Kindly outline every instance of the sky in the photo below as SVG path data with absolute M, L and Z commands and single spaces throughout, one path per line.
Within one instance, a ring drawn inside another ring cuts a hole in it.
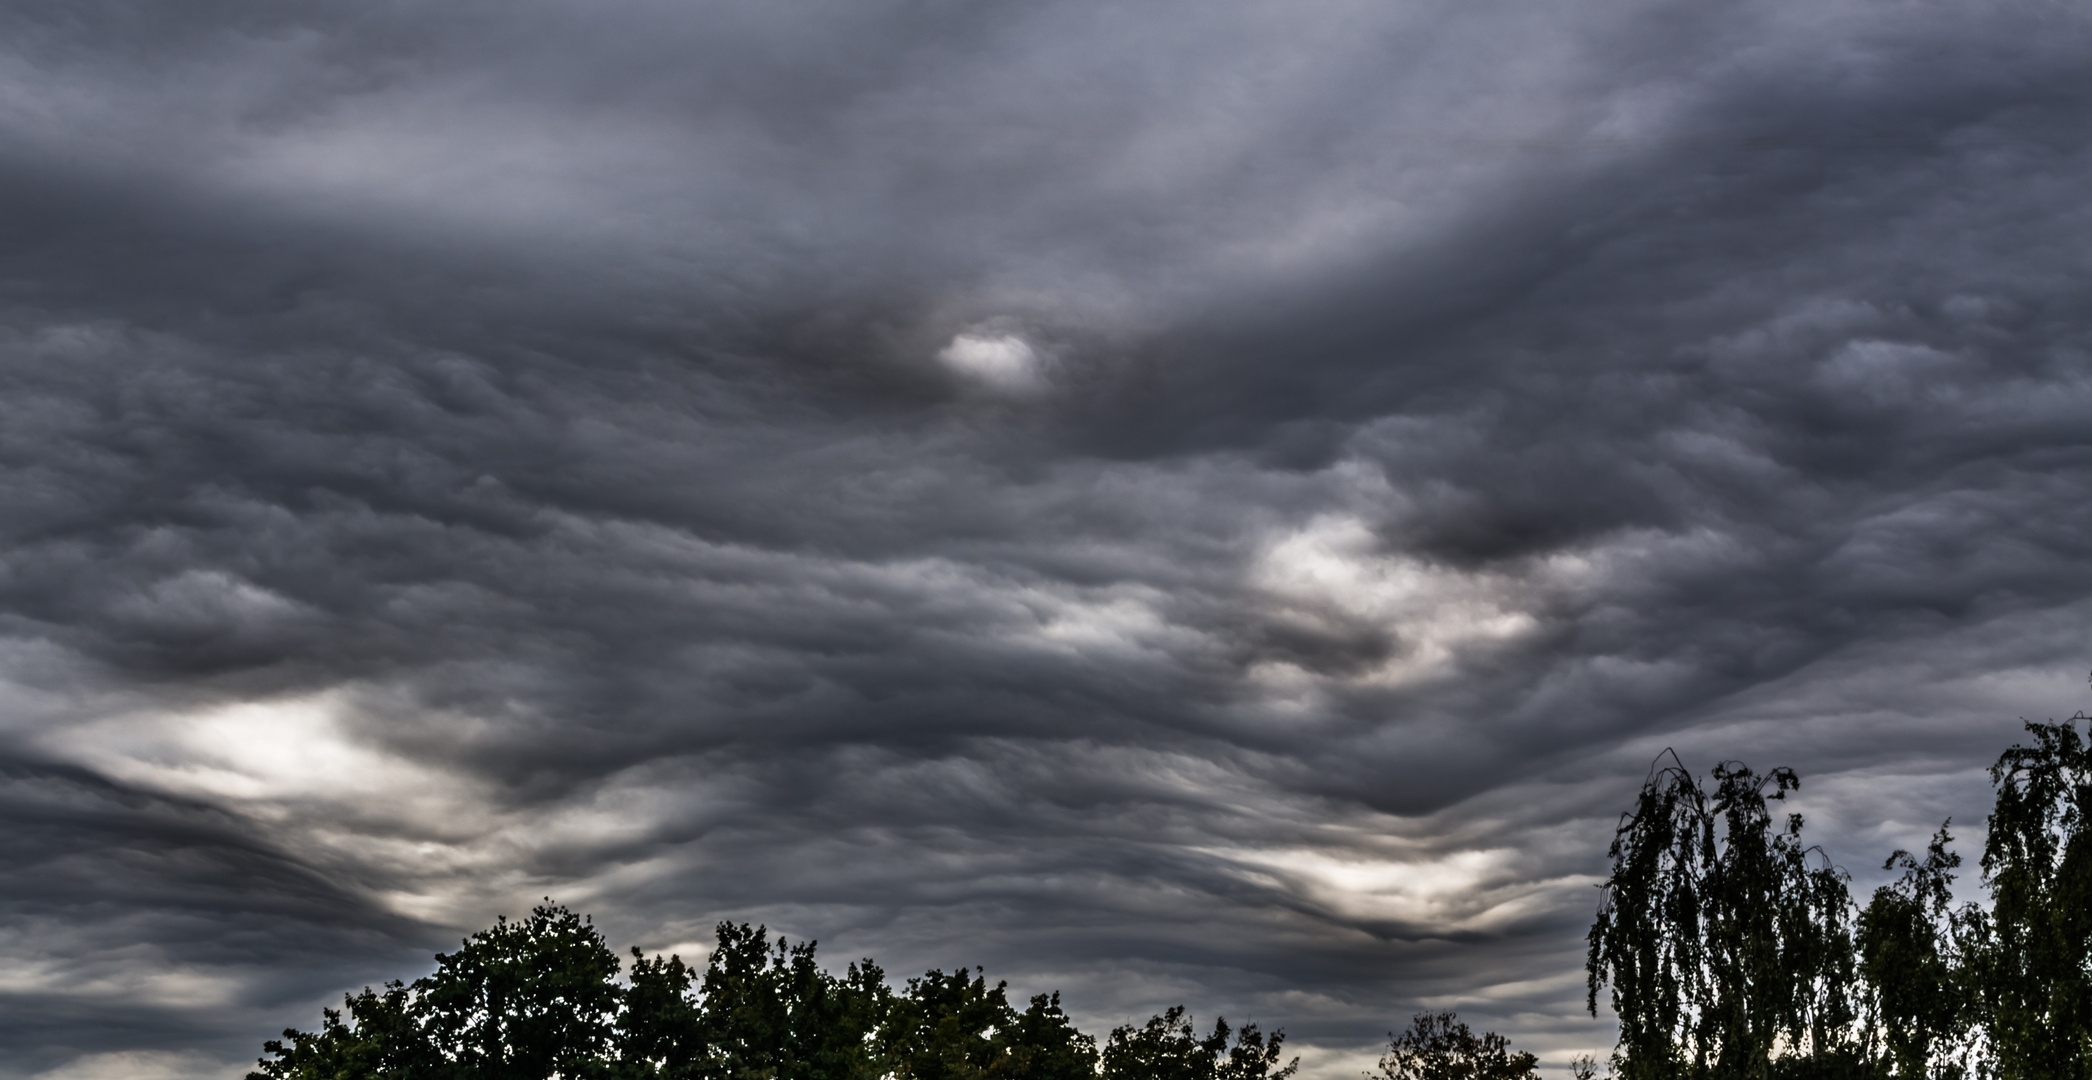
M 700 956 L 715 922 L 747 920 L 902 974 L 977 964 L 1020 996 L 1054 989 L 1095 1033 L 1171 1006 L 1284 1029 L 1313 1080 L 1356 1076 L 1416 1010 L 1449 1008 L 1560 1065 L 1611 1045 L 1610 1018 L 1583 1012 L 1583 946 L 1614 825 L 1659 753 L 1798 769 L 1809 834 L 1868 891 L 1884 858 L 1953 816 L 1965 853 L 1979 848 L 1989 765 L 2028 720 L 2071 715 L 2092 698 L 2092 11 L 2053 0 L 1330 0 L 984 4 L 937 0 L 76 2 L 0 8 L 0 1078 L 176 1080 L 237 1076 L 267 1038 L 359 986 L 419 975 L 462 936 L 546 897 L 591 914 L 613 944 Z

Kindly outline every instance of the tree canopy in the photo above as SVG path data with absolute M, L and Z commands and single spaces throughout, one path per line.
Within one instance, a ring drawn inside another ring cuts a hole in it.
M 1883 866 L 1901 874 L 1856 905 L 1847 874 L 1804 840 L 1802 815 L 1775 812 L 1802 783 L 1796 772 L 1723 761 L 1703 780 L 1671 752 L 1659 758 L 1607 849 L 1612 865 L 1588 939 L 1586 1007 L 1596 1016 L 1602 990 L 1620 1025 L 1608 1072 L 1637 1080 L 2092 1080 L 2092 747 L 2075 726 L 2084 718 L 2026 725 L 2030 742 L 2008 748 L 1989 770 L 1996 796 L 1979 868 L 1991 902 L 1955 904 L 1952 888 L 1961 860 L 1943 823 L 1921 856 L 1896 850 Z M 1179 1005 L 1097 1040 L 1076 1028 L 1056 993 L 1033 996 L 1021 1011 L 978 968 L 932 969 L 895 987 L 869 958 L 832 973 L 817 962 L 815 943 L 772 939 L 766 927 L 721 922 L 703 969 L 634 948 L 627 970 L 588 918 L 549 902 L 466 938 L 425 977 L 346 995 L 341 1009 L 323 1009 L 319 1028 L 267 1041 L 253 1080 L 1286 1080 L 1299 1066 L 1283 1053 L 1285 1034 L 1217 1019 L 1204 1030 Z M 1452 1012 L 1423 1012 L 1390 1040 L 1371 1080 L 1532 1080 L 1538 1060 L 1492 1032 L 1475 1033 Z M 1572 1075 L 1589 1080 L 1599 1065 L 1587 1056 L 1569 1064 Z
M 1621 1026 L 1612 1065 L 1627 1080 L 1809 1078 L 2092 1080 L 2092 841 L 2085 827 L 2092 804 L 2092 750 L 2075 726 L 2083 717 L 2025 725 L 2032 741 L 2007 749 L 1989 771 L 1997 800 L 1989 819 L 1980 871 L 1992 903 L 1953 905 L 1951 887 L 1961 860 L 1943 823 L 1922 857 L 1894 851 L 1883 868 L 1903 872 L 1859 908 L 1849 894 L 1849 877 L 1803 841 L 1800 814 L 1777 821 L 1770 810 L 1801 783 L 1791 769 L 1759 774 L 1737 762 L 1715 766 L 1712 790 L 1671 755 L 1651 772 L 1632 810 L 1623 815 L 1609 852 L 1613 867 L 1589 936 L 1587 1005 L 1595 1016 L 1603 989 Z
M 589 920 L 549 901 L 518 922 L 503 920 L 467 939 L 426 977 L 345 996 L 343 1009 L 325 1009 L 317 1032 L 291 1030 L 264 1044 L 265 1056 L 248 1080 L 844 1080 L 1265 1080 L 1291 1077 L 1298 1061 L 1282 1061 L 1283 1034 L 1218 1020 L 1201 1037 L 1181 1006 L 1112 1032 L 1103 1047 L 1073 1024 L 1056 993 L 1033 996 L 1021 1011 L 1008 1001 L 1006 983 L 989 984 L 978 969 L 932 970 L 894 989 L 876 963 L 863 959 L 834 974 L 817 964 L 815 943 L 771 939 L 765 927 L 721 922 L 704 969 L 633 948 L 628 972 Z
M 1379 1080 L 1538 1080 L 1536 1055 L 1512 1050 L 1504 1037 L 1488 1032 L 1477 1035 L 1452 1012 L 1419 1013 L 1406 1031 L 1390 1036 L 1389 1052 L 1378 1061 Z

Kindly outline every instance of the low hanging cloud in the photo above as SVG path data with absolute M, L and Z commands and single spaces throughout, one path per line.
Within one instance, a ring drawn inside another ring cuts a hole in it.
M 616 943 L 696 951 L 719 919 L 750 919 L 901 972 L 977 962 L 1024 994 L 1054 989 L 1097 1031 L 1175 1004 L 1286 1029 L 1315 1077 L 1353 1075 L 1413 1010 L 1450 1007 L 1558 1064 L 1611 1038 L 1582 1008 L 1581 945 L 1612 824 L 1658 751 L 1801 767 L 1810 829 L 1859 879 L 1950 814 L 1973 831 L 1988 803 L 1981 770 L 2029 719 L 2080 708 L 2092 611 L 2092 324 L 2084 313 L 2092 22 L 2049 2 L 1513 5 L 694 4 L 168 6 L 113 2 L 0 16 L 0 530 L 0 1052 L 6 1077 L 220 1076 L 346 989 L 425 970 L 432 952 L 546 894 L 594 914 Z

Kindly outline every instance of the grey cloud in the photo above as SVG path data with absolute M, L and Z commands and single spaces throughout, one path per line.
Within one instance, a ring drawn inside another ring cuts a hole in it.
M 0 774 L 0 797 L 6 808 L 6 1023 L 0 1027 L 14 1070 L 56 1065 L 86 1053 L 144 1049 L 237 1054 L 252 1038 L 229 1031 L 229 1021 L 267 1029 L 276 1001 L 426 961 L 421 947 L 442 940 L 416 924 L 371 906 L 340 867 L 315 866 L 310 853 L 286 853 L 250 825 L 216 806 L 137 789 L 80 768 L 10 756 Z
M 1453 1005 L 1560 1058 L 1606 1037 L 1579 1009 L 1578 944 L 1608 828 L 1657 750 L 1801 765 L 1826 843 L 1859 874 L 1945 816 L 1981 816 L 1973 770 L 2012 737 L 2011 716 L 2068 713 L 2080 700 L 2086 580 L 2085 20 L 2065 6 L 1959 5 L 1252 6 L 646 5 L 72 7 L 64 19 L 7 13 L 0 174 L 0 662 L 10 854 L 8 1054 L 24 1077 L 96 1049 L 240 1058 L 339 989 L 417 970 L 442 942 L 547 893 L 595 912 L 621 942 L 689 947 L 719 918 L 754 918 L 896 970 L 977 962 L 1108 1027 L 1174 1002 L 1289 1028 L 1328 1076 L 1421 1004 Z M 1016 337 L 1043 362 L 1021 394 L 970 381 L 937 356 L 966 334 Z

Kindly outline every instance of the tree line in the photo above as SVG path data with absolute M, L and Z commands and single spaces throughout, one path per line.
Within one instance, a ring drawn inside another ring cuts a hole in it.
M 2092 1080 L 2092 749 L 2073 724 L 2083 717 L 2027 725 L 2032 743 L 2010 747 L 1989 771 L 1996 794 L 1980 866 L 1990 905 L 1953 903 L 1951 886 L 1961 862 L 1944 823 L 1922 856 L 1897 850 L 1884 866 L 1902 874 L 1858 906 L 1847 874 L 1804 840 L 1802 815 L 1773 812 L 1800 784 L 1794 771 L 1723 762 L 1704 780 L 1667 751 L 1618 825 L 1598 914 L 1588 936 L 1588 1007 L 1595 1017 L 1603 990 L 1620 1027 L 1605 1073 L 1634 1080 Z M 1218 1020 L 1203 1030 L 1178 1006 L 1097 1039 L 1074 1026 L 1056 993 L 1033 996 L 1021 1010 L 977 969 L 931 970 L 896 987 L 869 958 L 832 973 L 816 962 L 815 943 L 772 939 L 764 927 L 722 922 L 703 969 L 634 948 L 628 970 L 587 918 L 548 901 L 517 922 L 502 919 L 437 959 L 433 974 L 346 996 L 315 1031 L 285 1030 L 247 1080 L 1285 1080 L 1299 1065 L 1283 1056 L 1284 1033 Z M 1391 1039 L 1374 1075 L 1379 1080 L 1534 1080 L 1538 1060 L 1492 1032 L 1475 1033 L 1453 1013 L 1422 1013 Z M 1572 1076 L 1590 1080 L 1602 1066 L 1588 1056 L 1571 1064 Z
M 426 977 L 346 996 L 342 1010 L 326 1009 L 318 1031 L 290 1030 L 263 1045 L 266 1056 L 248 1080 L 825 1080 L 1095 1080 L 1097 1076 L 1178 1080 L 1281 1080 L 1294 1074 L 1298 1061 L 1280 1064 L 1284 1035 L 1218 1021 L 1203 1035 L 1179 1008 L 1112 1032 L 1102 1047 L 1072 1024 L 1056 994 L 1034 996 L 1021 1011 L 1008 1002 L 1005 983 L 989 985 L 977 970 L 933 970 L 894 989 L 873 961 L 852 962 L 840 975 L 818 965 L 814 943 L 771 939 L 764 927 L 721 923 L 704 969 L 633 948 L 628 972 L 589 919 L 549 902 L 515 923 L 505 919 L 467 939 Z
M 1286 1080 L 1298 1070 L 1298 1057 L 1282 1062 L 1283 1033 L 1217 1020 L 1202 1034 L 1181 1005 L 1110 1032 L 1102 1044 L 1073 1026 L 1056 993 L 1033 996 L 1021 1012 L 1008 1001 L 1006 983 L 988 984 L 978 970 L 932 971 L 892 988 L 876 963 L 864 959 L 835 974 L 816 964 L 815 943 L 771 939 L 764 927 L 721 923 L 704 970 L 634 948 L 628 973 L 588 918 L 548 902 L 515 923 L 504 918 L 437 959 L 437 971 L 421 979 L 345 995 L 342 1009 L 324 1009 L 318 1031 L 287 1030 L 263 1046 L 265 1056 L 246 1080 L 1252 1080 Z M 1422 1013 L 1391 1042 L 1376 1071 L 1381 1080 L 1535 1080 L 1537 1059 L 1447 1013 Z
M 978 970 L 933 970 L 894 989 L 873 961 L 858 961 L 837 975 L 816 964 L 815 943 L 770 939 L 764 927 L 721 923 L 704 970 L 634 948 L 628 973 L 588 918 L 549 902 L 516 923 L 503 919 L 437 958 L 437 971 L 420 979 L 346 995 L 342 1009 L 324 1009 L 318 1031 L 284 1030 L 247 1080 L 1103 1080 L 1285 1080 L 1298 1070 L 1298 1057 L 1282 1062 L 1283 1033 L 1217 1020 L 1203 1034 L 1180 1006 L 1110 1032 L 1102 1045 L 1075 1027 L 1054 994 L 1033 996 L 1021 1011 L 1007 999 L 1006 983 L 988 984 Z M 1537 1077 L 1535 1055 L 1513 1051 L 1500 1035 L 1474 1032 L 1453 1013 L 1429 1013 L 1392 1040 L 1379 1070 L 1383 1080 L 1521 1080 Z
M 1596 1016 L 1602 989 L 1620 1025 L 1610 1070 L 1627 1080 L 1973 1080 L 2092 1080 L 2092 831 L 2092 752 L 2074 724 L 2070 721 L 2026 724 L 2031 739 L 2005 751 L 1988 772 L 1996 794 L 1979 865 L 1989 903 L 1954 904 L 1951 888 L 1961 861 L 1944 822 L 1922 856 L 1897 850 L 1883 866 L 1901 873 L 1860 906 L 1849 893 L 1849 876 L 1803 840 L 1801 814 L 1776 817 L 1772 807 L 1800 786 L 1792 769 L 1758 773 L 1735 761 L 1716 766 L 1708 784 L 1672 756 L 1650 776 L 1609 847 L 1612 867 L 1589 938 L 1587 1007 Z

